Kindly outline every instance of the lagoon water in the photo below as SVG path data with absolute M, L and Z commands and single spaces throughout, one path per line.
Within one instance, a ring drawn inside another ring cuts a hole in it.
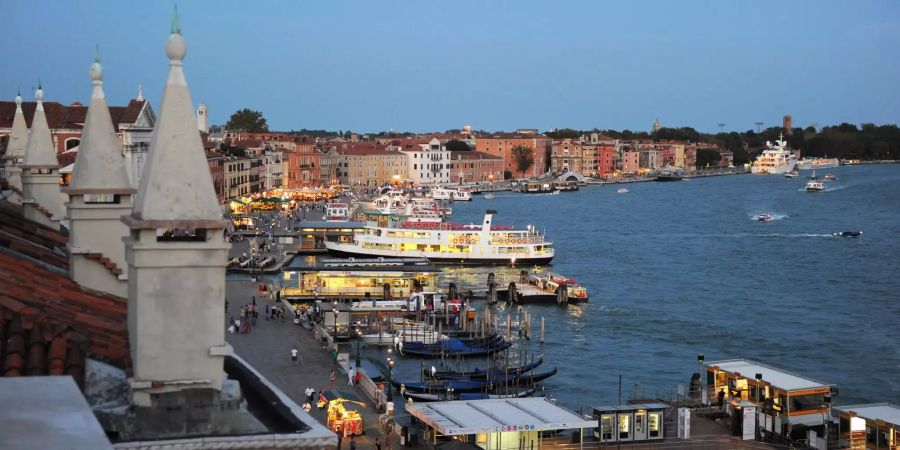
M 497 209 L 496 224 L 535 225 L 555 243 L 556 257 L 551 267 L 539 269 L 572 276 L 589 289 L 590 303 L 581 306 L 523 305 L 535 317 L 532 341 L 517 340 L 515 349 L 545 356 L 544 369 L 557 365 L 561 372 L 543 383 L 548 393 L 574 408 L 616 403 L 618 378 L 621 374 L 625 399 L 638 383 L 644 394 L 663 393 L 687 382 L 697 369 L 696 354 L 703 353 L 708 361 L 737 358 L 750 358 L 839 386 L 838 404 L 885 401 L 900 403 L 900 164 L 828 169 L 838 177 L 824 193 L 804 192 L 805 178 L 743 175 L 696 179 L 681 182 L 629 184 L 630 193 L 617 193 L 618 186 L 587 186 L 576 192 L 557 195 L 498 194 L 492 201 L 477 195 L 473 202 L 453 204 L 453 220 L 458 223 L 480 223 L 485 209 Z M 519 268 L 473 268 L 445 267 L 442 286 L 453 280 L 464 289 L 485 290 L 487 273 L 494 271 L 501 286 L 518 278 Z M 399 366 L 396 377 L 417 377 L 418 362 Z M 832 237 L 832 231 L 864 230 L 860 239 Z M 546 320 L 546 343 L 537 343 L 540 316 Z M 754 220 L 755 214 L 770 212 L 776 219 L 765 224 Z M 509 311 L 515 320 L 521 311 L 501 305 L 497 314 L 504 318 Z

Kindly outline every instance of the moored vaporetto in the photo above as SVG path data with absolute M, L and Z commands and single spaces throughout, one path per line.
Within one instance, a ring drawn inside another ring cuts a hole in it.
M 331 253 L 348 256 L 405 257 L 423 257 L 435 262 L 477 265 L 516 264 L 532 265 L 549 263 L 554 257 L 553 245 L 533 228 L 516 229 L 511 226 L 499 226 L 492 223 L 496 211 L 487 209 L 482 224 L 461 225 L 447 222 L 435 223 L 402 221 L 392 222 L 383 227 L 372 223 L 368 224 L 361 233 L 356 234 L 351 242 L 326 242 L 325 246 Z

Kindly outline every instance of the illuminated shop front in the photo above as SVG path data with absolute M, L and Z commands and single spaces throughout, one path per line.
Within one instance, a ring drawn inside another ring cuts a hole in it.
M 800 439 L 823 438 L 826 434 L 825 424 L 830 413 L 831 397 L 837 394 L 837 388 L 833 385 L 745 359 L 736 359 L 705 363 L 707 399 L 714 405 L 720 405 L 732 418 L 732 428 L 735 435 L 755 435 L 759 438 L 774 439 L 788 438 L 795 440 Z M 755 417 L 746 416 L 745 412 L 751 412 Z
M 525 449 L 538 449 L 545 448 L 544 431 L 570 430 L 575 428 L 582 435 L 585 428 L 592 429 L 597 427 L 599 421 L 586 419 L 575 413 L 543 397 L 531 397 L 529 398 L 469 400 L 417 403 L 406 403 L 406 410 L 427 426 L 426 440 L 433 445 L 443 441 L 459 440 L 486 450 Z M 553 447 L 553 443 L 545 447 Z
M 405 298 L 416 289 L 433 292 L 437 287 L 437 278 L 440 270 L 423 259 L 408 258 L 395 260 L 357 259 L 352 261 L 338 260 L 324 260 L 316 266 L 286 269 L 283 273 L 282 288 L 282 297 L 291 298 L 362 298 L 366 297 L 384 298 L 386 291 L 390 298 Z

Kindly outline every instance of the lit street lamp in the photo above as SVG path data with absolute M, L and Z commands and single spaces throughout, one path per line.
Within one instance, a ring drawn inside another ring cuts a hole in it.
M 388 352 L 387 362 L 388 366 L 388 378 L 386 398 L 387 402 L 393 402 L 392 390 L 393 392 L 392 381 L 392 370 L 394 362 L 391 358 L 392 353 L 392 349 L 388 348 L 387 352 Z
M 356 335 L 357 335 L 356 356 L 356 360 L 355 365 L 357 369 L 357 373 L 360 366 L 360 345 L 362 338 L 362 332 L 359 328 L 360 322 L 357 322 Z
M 338 310 L 336 307 L 333 309 L 334 317 L 334 335 L 333 337 L 336 343 L 337 335 L 337 328 L 338 314 Z

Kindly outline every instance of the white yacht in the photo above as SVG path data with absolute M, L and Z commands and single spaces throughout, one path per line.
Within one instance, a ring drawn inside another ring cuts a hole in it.
M 352 243 L 325 242 L 326 249 L 331 253 L 350 256 L 386 257 L 417 257 L 439 262 L 480 265 L 503 264 L 547 264 L 554 258 L 554 250 L 551 243 L 533 229 L 514 229 L 510 226 L 493 225 L 494 210 L 487 210 L 482 224 L 459 225 L 447 222 L 440 223 L 397 221 L 384 228 L 374 223 L 367 224 L 361 232 L 354 235 Z
M 778 140 L 773 144 L 767 141 L 767 148 L 753 163 L 751 170 L 752 174 L 782 174 L 794 170 L 797 163 L 796 157 L 787 147 L 787 142 L 780 136 Z
M 838 167 L 841 164 L 837 158 L 804 158 L 797 163 L 797 169 L 802 170 L 812 170 L 830 168 Z

